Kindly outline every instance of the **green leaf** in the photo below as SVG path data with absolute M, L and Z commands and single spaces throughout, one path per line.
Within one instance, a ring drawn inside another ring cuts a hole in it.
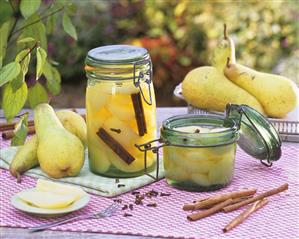
M 25 113 L 20 119 L 18 123 L 16 125 L 14 131 L 14 136 L 11 141 L 11 146 L 18 146 L 23 145 L 26 139 L 28 131 L 28 113 Z
M 0 70 L 0 87 L 4 85 L 6 83 L 11 81 L 16 77 L 17 77 L 20 72 L 21 68 L 20 64 L 19 63 L 14 61 L 6 65 L 2 68 Z
M 73 3 L 69 3 L 66 7 L 66 10 L 69 15 L 74 15 L 75 14 L 77 10 L 77 6 Z
M 38 80 L 38 78 L 42 75 L 44 66 L 46 61 L 47 55 L 47 54 L 44 49 L 43 49 L 39 47 L 38 46 L 36 54 L 37 58 L 36 75 L 36 80 Z
M 33 87 L 29 88 L 28 101 L 31 108 L 33 108 L 39 104 L 42 103 L 47 103 L 48 101 L 48 95 L 44 87 L 38 82 L 36 82 L 36 83 Z
M 4 113 L 5 116 L 8 121 L 10 121 L 17 115 L 24 105 L 26 101 L 28 93 L 28 91 L 26 83 L 23 83 L 21 87 L 16 91 L 14 92 L 12 88 L 11 83 L 8 83 L 4 88 L 3 93 L 2 106 Z
M 39 9 L 41 2 L 41 0 L 21 0 L 20 6 L 20 10 L 25 19 L 29 18 L 32 15 Z
M 23 43 L 29 43 L 37 41 L 33 38 L 31 37 L 25 37 L 27 38 L 23 38 L 17 41 L 18 44 Z
M 46 26 L 46 30 L 47 34 L 52 34 L 54 30 L 56 21 L 56 16 L 54 15 L 50 16 L 47 18 Z
M 25 49 L 27 50 L 21 50 L 23 51 L 19 52 L 15 59 L 16 62 L 20 62 L 21 68 L 22 71 L 24 76 L 27 74 L 31 56 L 30 49 Z
M 6 53 L 7 43 L 8 38 L 11 27 L 11 21 L 9 20 L 2 24 L 1 28 L 0 29 L 0 68 L 2 67 L 3 61 L 5 57 Z
M 12 80 L 11 82 L 13 90 L 14 91 L 15 91 L 21 87 L 24 81 L 26 75 L 28 71 L 28 67 L 30 62 L 31 53 L 30 55 L 30 49 L 25 49 L 27 50 L 22 50 L 22 51 L 18 53 L 15 59 L 16 62 L 20 62 L 21 70 L 17 77 Z
M 57 69 L 54 67 L 48 62 L 45 63 L 45 64 L 43 73 L 47 80 L 47 82 L 46 82 L 48 90 L 54 95 L 58 95 L 61 89 L 61 78 L 59 73 Z
M 24 72 L 20 71 L 19 75 L 11 81 L 11 84 L 13 91 L 14 92 L 19 89 L 22 85 L 24 81 L 25 78 L 23 73 Z
M 63 16 L 63 28 L 66 33 L 70 35 L 73 39 L 77 40 L 77 35 L 76 30 L 69 17 L 66 13 L 66 11 Z
M 47 45 L 46 30 L 45 26 L 40 19 L 40 17 L 36 14 L 33 15 L 25 21 L 24 25 L 26 25 L 33 24 L 31 25 L 26 27 L 23 31 L 19 39 L 24 38 L 30 37 L 35 39 L 35 40 L 40 42 L 40 46 L 44 49 L 46 50 L 47 49 Z

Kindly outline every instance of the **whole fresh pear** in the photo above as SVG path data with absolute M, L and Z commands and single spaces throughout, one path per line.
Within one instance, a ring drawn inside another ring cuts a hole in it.
M 202 67 L 199 67 L 189 72 L 186 76 L 182 84 L 182 93 L 187 102 L 197 107 L 204 109 L 220 111 L 224 111 L 227 103 L 242 104 L 246 104 L 254 108 L 259 112 L 263 113 L 263 109 L 261 105 L 257 100 L 257 99 L 247 92 L 227 79 L 219 70 L 214 67 L 210 66 L 206 66 Z
M 228 58 L 227 64 L 224 70 L 224 74 L 228 79 L 242 88 L 254 96 L 261 104 L 267 116 L 272 117 L 278 118 L 282 118 L 296 107 L 297 103 L 297 98 L 296 87 L 294 83 L 290 80 L 285 77 L 278 75 L 261 72 L 256 71 L 240 64 L 232 64 Z
M 230 58 L 232 63 L 234 63 L 236 62 L 235 53 L 235 45 L 233 39 L 228 36 L 227 31 L 227 27 L 225 23 L 224 25 L 224 34 L 223 39 L 220 40 L 214 50 L 213 49 L 212 57 L 211 61 L 212 65 L 222 72 L 225 67 L 227 60 L 228 56 Z
M 9 170 L 11 174 L 12 175 L 17 178 L 17 182 L 21 182 L 21 178 L 20 175 L 26 171 L 38 165 L 37 152 L 37 150 L 38 140 L 36 135 L 35 135 L 25 142 L 25 144 L 19 147 L 10 165 Z
M 59 110 L 61 111 L 57 111 L 56 114 L 61 123 L 63 124 L 64 128 L 79 138 L 84 146 L 86 146 L 87 136 L 87 127 L 85 121 L 81 115 L 70 110 Z
M 79 138 L 67 131 L 57 117 L 52 107 L 48 104 L 43 103 L 36 106 L 34 110 L 34 117 L 36 133 L 38 140 L 37 156 L 41 169 L 51 177 L 56 178 L 61 178 L 67 176 L 76 176 L 80 171 L 84 162 L 84 147 Z

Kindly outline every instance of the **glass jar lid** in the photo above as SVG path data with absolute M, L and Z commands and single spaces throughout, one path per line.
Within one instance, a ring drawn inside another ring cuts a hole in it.
M 240 138 L 238 144 L 245 152 L 254 157 L 261 160 L 261 162 L 267 166 L 271 166 L 273 161 L 275 161 L 279 159 L 281 155 L 281 140 L 278 133 L 272 124 L 261 114 L 252 108 L 246 105 L 242 105 L 228 104 L 226 108 L 226 117 L 234 120 L 238 123 L 240 130 Z
M 149 55 L 147 50 L 141 47 L 136 46 L 124 45 L 107 45 L 109 46 L 104 46 L 96 48 L 93 49 L 88 52 L 86 60 L 86 64 L 95 66 L 95 64 L 105 65 L 106 64 L 133 64 L 137 62 L 145 60 L 149 58 Z

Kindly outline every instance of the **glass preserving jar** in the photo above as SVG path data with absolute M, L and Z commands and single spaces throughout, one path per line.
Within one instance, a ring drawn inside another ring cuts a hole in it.
M 219 189 L 229 184 L 233 178 L 237 143 L 244 151 L 258 159 L 267 166 L 271 166 L 273 161 L 278 160 L 281 155 L 281 142 L 278 134 L 270 122 L 259 113 L 250 107 L 243 105 L 227 105 L 226 117 L 211 115 L 185 115 L 175 116 L 163 121 L 160 133 L 160 138 L 141 145 L 136 146 L 142 151 L 152 151 L 157 152 L 159 148 L 163 147 L 163 159 L 165 175 L 168 184 L 178 188 L 190 191 L 209 191 Z M 160 142 L 160 146 L 151 146 L 156 141 Z
M 144 173 L 144 159 L 143 155 L 134 145 L 143 143 L 155 137 L 157 128 L 156 123 L 156 107 L 154 90 L 152 80 L 152 65 L 150 57 L 146 49 L 140 47 L 124 45 L 113 45 L 96 48 L 91 50 L 87 53 L 85 69 L 88 80 L 86 92 L 86 113 L 88 144 L 88 153 L 90 170 L 94 173 L 110 177 L 132 177 L 140 175 Z M 156 160 L 154 153 L 150 153 L 148 156 L 147 166 L 149 171 L 155 168 Z

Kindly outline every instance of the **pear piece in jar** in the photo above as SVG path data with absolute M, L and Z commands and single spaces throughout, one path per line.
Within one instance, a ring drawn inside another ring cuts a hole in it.
M 233 176 L 234 166 L 234 157 L 224 157 L 222 160 L 218 161 L 215 165 L 209 172 L 209 178 L 211 185 L 220 184 L 228 184 Z
M 179 165 L 186 170 L 191 173 L 207 173 L 211 170 L 210 169 L 214 167 L 215 163 L 209 159 L 203 150 L 204 149 L 194 148 L 182 148 L 176 147 L 175 152 L 177 153 L 176 162 Z
M 95 84 L 97 85 L 89 86 L 87 87 L 86 94 L 86 107 L 87 107 L 89 112 L 96 112 L 100 110 L 101 108 L 105 106 L 110 99 L 111 98 L 111 94 L 107 93 L 104 93 L 102 90 L 102 84 Z
M 89 164 L 91 171 L 95 172 L 96 173 L 104 173 L 108 171 L 111 165 L 109 158 L 109 156 L 102 144 L 94 144 L 92 143 L 90 144 L 89 145 L 88 155 L 89 159 Z
M 168 146 L 163 149 L 163 151 L 164 159 L 163 159 L 165 171 L 165 177 L 168 179 L 181 182 L 184 181 L 188 180 L 189 176 L 186 170 L 180 165 L 176 163 L 177 155 L 175 149 L 174 151 L 174 147 Z
M 127 150 L 131 149 L 129 148 L 134 148 L 135 150 L 135 145 L 138 141 L 139 137 L 126 123 L 120 120 L 117 117 L 113 116 L 109 118 L 108 118 L 103 125 L 103 128 L 120 144 Z
M 109 158 L 111 162 L 115 167 L 121 171 L 129 173 L 140 172 L 138 171 L 144 170 L 144 156 L 142 152 L 133 150 L 129 150 L 129 152 L 135 159 L 132 163 L 128 164 L 123 160 L 114 152 L 109 148 Z M 152 166 L 155 161 L 155 158 L 152 156 L 148 155 L 147 158 L 147 166 L 148 168 Z
M 209 180 L 209 178 L 208 174 L 199 173 L 195 173 L 191 175 L 191 180 L 196 184 L 200 186 L 210 186 L 211 184 Z
M 121 120 L 127 121 L 128 120 L 135 119 L 135 114 L 131 97 L 131 95 L 119 94 L 111 96 L 111 99 L 107 105 L 107 109 L 116 117 Z
M 96 134 L 98 131 L 103 125 L 103 124 L 107 118 L 111 117 L 111 116 L 110 112 L 105 109 L 107 108 L 101 108 L 100 110 L 92 112 L 88 107 L 87 112 L 87 134 L 89 135 L 91 134 L 96 135 Z

